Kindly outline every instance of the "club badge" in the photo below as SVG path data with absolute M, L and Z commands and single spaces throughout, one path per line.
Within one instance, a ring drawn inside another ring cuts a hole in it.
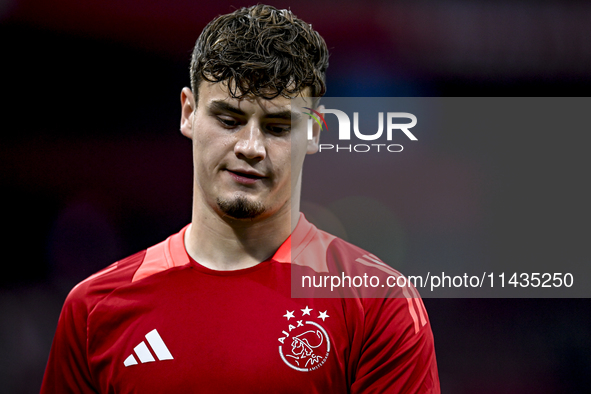
M 282 336 L 277 339 L 280 343 L 279 348 L 279 354 L 282 360 L 290 367 L 298 371 L 306 372 L 315 370 L 321 367 L 326 361 L 330 352 L 331 345 L 329 337 L 326 331 L 318 322 L 313 320 L 315 315 L 318 314 L 317 320 L 321 319 L 324 322 L 329 316 L 326 311 L 322 312 L 315 312 L 306 305 L 306 309 L 301 309 L 301 321 L 294 314 L 299 314 L 299 312 L 287 310 L 285 316 L 288 325 L 286 329 L 282 331 Z

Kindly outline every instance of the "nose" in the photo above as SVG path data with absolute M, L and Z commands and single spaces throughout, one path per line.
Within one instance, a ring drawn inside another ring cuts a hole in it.
M 238 139 L 235 144 L 234 149 L 236 156 L 245 159 L 262 161 L 266 156 L 266 149 L 264 140 L 265 136 L 258 125 L 253 123 L 254 124 L 248 124 L 236 133 Z

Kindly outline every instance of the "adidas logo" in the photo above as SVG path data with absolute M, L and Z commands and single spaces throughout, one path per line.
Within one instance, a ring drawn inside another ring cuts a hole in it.
M 164 343 L 156 329 L 155 329 L 144 335 L 153 352 L 160 361 L 165 360 L 171 360 L 174 358 Z M 147 344 L 143 341 L 133 349 L 141 363 L 154 362 L 155 360 Z M 125 367 L 139 364 L 133 354 L 131 354 L 125 359 L 124 363 Z

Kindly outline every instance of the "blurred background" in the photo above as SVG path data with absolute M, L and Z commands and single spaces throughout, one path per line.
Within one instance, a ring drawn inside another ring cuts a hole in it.
M 4 274 L 0 276 L 0 393 L 38 393 L 61 306 L 69 290 L 79 281 L 116 260 L 157 243 L 190 221 L 192 171 L 190 142 L 179 134 L 180 89 L 189 85 L 188 67 L 192 47 L 201 30 L 213 17 L 253 3 L 240 1 L 38 0 L 0 0 L 0 22 L 2 95 L 0 145 L 0 182 L 3 191 L 2 240 Z M 397 186 L 382 196 L 342 195 L 325 183 L 304 183 L 303 207 L 311 217 L 337 216 L 346 227 L 351 204 L 368 208 L 363 215 L 389 221 L 398 261 L 408 264 L 419 260 L 437 267 L 439 261 L 454 261 L 469 265 L 471 261 L 503 262 L 548 260 L 591 263 L 588 249 L 590 209 L 588 124 L 577 130 L 558 128 L 553 134 L 526 130 L 519 134 L 457 132 L 439 136 L 421 155 L 395 158 L 392 178 L 378 181 Z M 473 97 L 588 96 L 591 85 L 591 4 L 583 1 L 486 1 L 450 0 L 401 2 L 346 0 L 335 4 L 326 0 L 269 2 L 280 8 L 289 8 L 323 35 L 331 51 L 327 95 L 355 97 Z M 442 391 L 448 393 L 583 393 L 591 387 L 591 305 L 588 299 L 425 299 L 435 336 Z M 371 246 L 372 240 L 344 228 L 351 242 Z M 371 175 L 350 169 L 348 182 L 371 179 Z M 316 158 L 311 156 L 305 167 L 312 172 Z

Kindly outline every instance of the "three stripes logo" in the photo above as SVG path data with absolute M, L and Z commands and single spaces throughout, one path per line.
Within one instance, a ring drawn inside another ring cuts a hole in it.
M 160 361 L 173 359 L 172 355 L 156 329 L 155 329 L 144 335 L 154 354 Z M 133 349 L 136 355 L 141 363 L 155 362 L 156 361 L 153 355 L 145 341 L 143 341 Z M 137 360 L 132 353 L 125 359 L 124 364 L 127 367 L 138 364 Z

